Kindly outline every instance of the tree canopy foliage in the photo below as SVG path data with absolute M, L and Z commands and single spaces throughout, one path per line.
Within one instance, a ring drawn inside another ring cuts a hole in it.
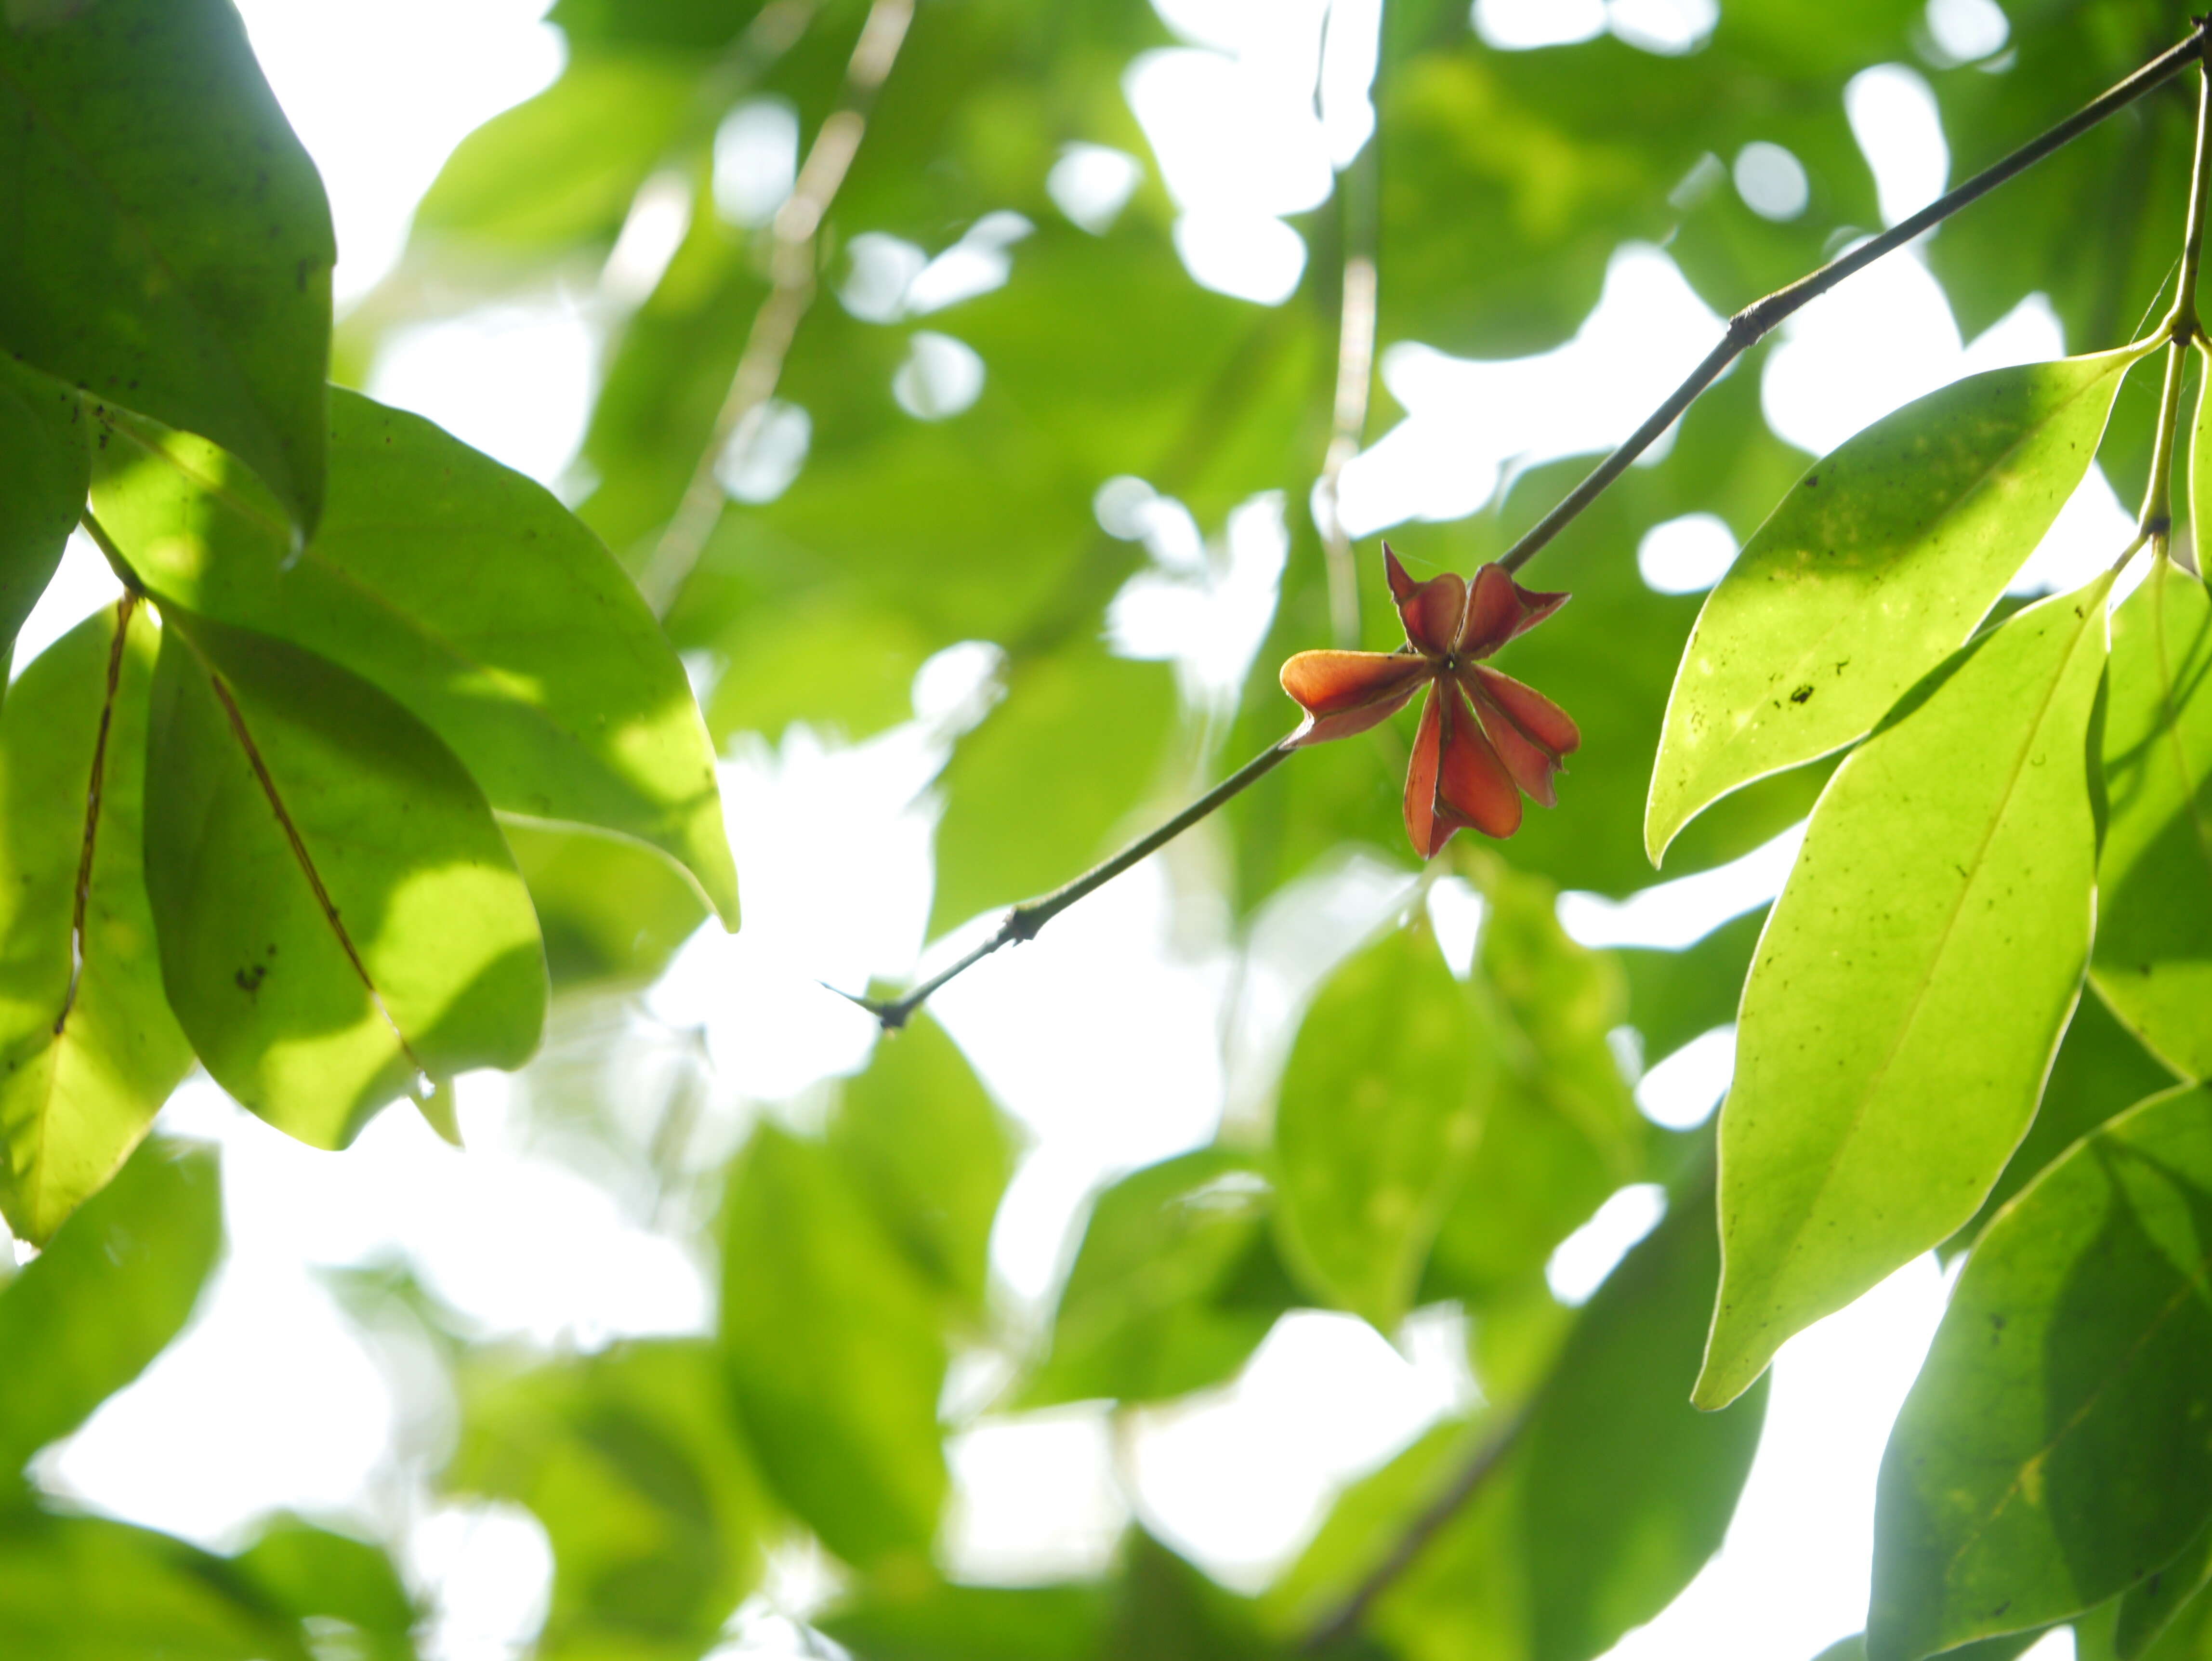
M 192 1068 L 289 1136 L 336 1152 L 388 1108 L 458 1137 L 456 1077 L 524 1068 L 526 1102 L 645 1165 L 666 1229 L 720 1266 L 708 1329 L 559 1354 L 480 1342 L 415 1291 L 459 1410 L 430 1493 L 526 1507 L 554 1557 L 539 1657 L 678 1661 L 712 1652 L 794 1549 L 825 1553 L 834 1589 L 802 1621 L 863 1661 L 1206 1655 L 1588 1661 L 1666 1608 L 1719 1548 L 1760 1437 L 1768 1365 L 1785 1341 L 1931 1250 L 1965 1262 L 1881 1467 L 1868 1628 L 1838 1655 L 2013 1654 L 2059 1625 L 2100 1658 L 2212 1654 L 2212 612 L 2190 552 L 2212 482 L 2197 287 L 2205 210 L 2200 25 L 2145 0 L 1975 3 L 1729 0 L 1510 50 L 1459 0 L 1382 0 L 1370 136 L 1272 230 L 1303 240 L 1302 277 L 1269 304 L 1194 281 L 1191 206 L 1132 110 L 1132 64 L 1176 38 L 1144 0 L 556 0 L 560 76 L 465 139 L 422 201 L 401 265 L 333 328 L 330 209 L 227 0 L 8 0 L 0 48 L 0 622 L 11 643 L 82 526 L 124 592 L 22 666 L 0 709 L 0 1213 L 28 1251 L 0 1299 L 0 1634 L 39 1658 L 414 1656 L 431 1621 L 394 1541 L 285 1515 L 228 1555 L 68 1507 L 31 1469 L 176 1337 L 223 1246 L 217 1159 L 149 1129 Z M 991 697 L 939 715 L 932 937 L 1033 898 L 984 944 L 1014 948 L 1091 888 L 1060 889 L 1152 823 L 1189 832 L 1176 897 L 1250 962 L 1270 916 L 1358 851 L 1404 873 L 1399 916 L 1330 952 L 1256 1111 L 1095 1195 L 1048 1309 L 1024 1311 L 994 1281 L 989 1248 L 1022 1135 L 918 994 L 864 988 L 885 1028 L 864 1069 L 796 1103 L 747 1104 L 702 1177 L 696 1077 L 672 1084 L 649 1136 L 538 1055 L 547 1036 L 620 1066 L 596 1014 L 652 982 L 692 931 L 740 926 L 720 753 L 798 722 L 859 739 L 910 720 L 923 665 L 969 642 L 993 645 Z M 1344 526 L 1345 468 L 1391 424 L 1391 350 L 1529 357 L 1575 336 L 1624 247 L 1656 246 L 1719 317 L 1858 246 L 1886 222 L 1846 102 L 1870 65 L 1916 65 L 1964 176 L 2159 59 L 2105 119 L 1915 246 L 1971 333 L 2042 295 L 2072 356 L 1984 370 L 1905 405 L 1808 464 L 1761 412 L 1766 325 L 1635 466 L 1547 521 L 1592 458 L 1524 457 L 1474 512 L 1400 526 L 1388 569 Z M 1224 1384 L 1291 1311 L 1343 1311 L 1392 1337 L 1434 1305 L 1462 1311 L 1476 1395 L 1340 1495 L 1301 1555 L 1258 1592 L 1217 1585 L 1139 1519 L 1091 1576 L 986 1585 L 947 1558 L 948 1440 L 979 1423 L 1084 1402 L 1128 1416 Z M 357 387 L 396 329 L 597 276 L 647 201 L 680 207 L 681 230 L 638 293 L 616 295 L 582 451 L 558 494 Z M 1621 897 L 1755 849 L 1810 818 L 1772 910 L 1674 951 L 1592 949 L 1561 927 L 1562 891 Z M 1218 597 L 1231 516 L 1256 508 L 1282 538 L 1263 627 L 1231 662 L 1133 655 L 1108 618 L 1133 579 Z M 2007 595 L 2094 463 L 2140 511 L 2136 538 L 2064 593 Z M 1674 1131 L 1638 1111 L 1638 1071 L 1735 1019 L 1739 1059 L 1717 1121 Z M 1612 1194 L 1662 1189 L 1665 1214 L 1583 1303 L 1558 1294 L 1545 1266 Z M 1646 532 L 1715 514 L 1742 551 L 1708 595 L 1656 591 L 1638 570 Z M 1448 876 L 1482 901 L 1470 962 L 1441 947 L 1421 899 Z M 1214 538 L 1177 564 L 1132 502 Z M 748 132 L 798 142 L 765 197 Z

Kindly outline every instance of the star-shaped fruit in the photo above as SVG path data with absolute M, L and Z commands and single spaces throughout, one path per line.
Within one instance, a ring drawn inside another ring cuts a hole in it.
M 1389 654 L 1342 650 L 1311 650 L 1291 657 L 1280 671 L 1281 685 L 1306 711 L 1306 721 L 1287 743 L 1303 746 L 1356 733 L 1378 725 L 1427 686 L 1407 781 L 1403 812 L 1413 846 L 1424 859 L 1435 856 L 1455 830 L 1468 825 L 1492 837 L 1509 837 L 1522 823 L 1523 793 L 1546 807 L 1555 805 L 1553 774 L 1581 742 L 1575 723 L 1551 700 L 1482 662 L 1507 642 L 1552 615 L 1570 596 L 1527 591 L 1498 563 L 1483 565 L 1470 585 L 1453 573 L 1416 583 L 1385 544 L 1386 572 L 1407 636 L 1407 647 Z

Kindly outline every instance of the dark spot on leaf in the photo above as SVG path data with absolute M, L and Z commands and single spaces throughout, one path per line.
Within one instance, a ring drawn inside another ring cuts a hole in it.
M 236 972 L 234 977 L 235 984 L 250 996 L 256 994 L 267 972 L 266 965 L 257 964 Z
M 1794 704 L 1801 705 L 1808 701 L 1814 692 L 1815 689 L 1810 683 L 1797 687 L 1790 696 L 1790 701 Z

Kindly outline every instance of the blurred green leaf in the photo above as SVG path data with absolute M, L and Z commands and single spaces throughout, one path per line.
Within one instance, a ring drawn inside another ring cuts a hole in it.
M 241 1567 L 161 1534 L 105 1520 L 20 1511 L 0 1514 L 0 1626 L 18 1653 L 43 1661 L 119 1661 L 119 1658 L 159 1658 L 161 1661 L 315 1661 L 301 1626 Z
M 210 1074 L 246 1106 L 311 1146 L 342 1147 L 386 1101 L 474 1067 L 518 1067 L 538 1043 L 548 996 L 544 953 L 526 891 L 477 785 L 434 734 L 372 685 L 296 647 L 168 606 L 154 684 L 145 814 L 160 832 L 149 841 L 146 873 L 169 1001 Z
M 1097 1198 L 1058 1299 L 1047 1357 L 1018 1399 L 1024 1408 L 1082 1400 L 1163 1401 L 1220 1384 L 1234 1375 L 1296 1298 L 1269 1238 L 1272 1189 L 1254 1159 L 1229 1148 L 1213 1147 L 1181 1155 L 1123 1177 Z
M 1395 927 L 1337 969 L 1306 1013 L 1283 1075 L 1275 1115 L 1276 1234 L 1285 1262 L 1310 1290 L 1391 1334 L 1407 1312 L 1430 1247 L 1482 1130 L 1478 1065 L 1486 1035 L 1467 989 L 1453 977 L 1426 926 Z
M 1752 1383 L 1784 1339 L 1942 1239 L 1973 1214 L 2027 1129 L 2052 1055 L 2079 991 L 2094 911 L 2095 834 L 2085 751 L 2092 706 L 2102 681 L 2106 576 L 2024 611 L 1949 663 L 1842 767 L 1826 795 L 1762 940 L 1742 1006 L 1735 1083 L 1721 1114 L 1722 1227 L 1727 1265 L 1698 1402 L 1719 1407 Z
M 236 13 L 221 0 L 107 0 L 0 33 L 0 190 L 14 230 L 0 245 L 0 346 L 52 375 L 222 443 L 252 465 L 297 524 L 311 531 L 322 507 L 333 237 L 320 179 L 264 81 Z
M 720 1346 L 737 1404 L 762 1468 L 782 1498 L 841 1558 L 866 1568 L 924 1567 L 947 1483 L 936 1412 L 948 1355 L 937 1317 L 939 1301 L 830 1152 L 765 1123 L 757 1127 L 732 1169 L 723 1214 L 725 1260 Z
M 1705 1183 L 1679 1194 L 1666 1221 L 1627 1256 L 1583 1311 L 1520 1427 L 1503 1408 L 1476 1421 L 1440 1425 L 1389 1465 L 1345 1492 L 1310 1548 L 1267 1597 L 1278 1631 L 1310 1633 L 1397 1547 L 1409 1526 L 1479 1462 L 1485 1468 L 1475 1486 L 1372 1605 L 1365 1627 L 1409 1661 L 1477 1654 L 1503 1661 L 1588 1661 L 1668 1603 L 1717 1548 L 1735 1505 L 1763 1421 L 1763 1395 L 1717 1415 L 1698 1413 L 1687 1403 L 1718 1262 Z
M 574 42 L 710 48 L 726 44 L 763 9 L 763 0 L 558 0 L 546 16 Z
M 642 843 L 590 831 L 509 821 L 501 827 L 536 910 L 555 990 L 599 980 L 641 985 L 657 976 L 678 948 L 709 917 L 697 888 L 672 861 Z
M 2130 1029 L 2179 1074 L 2195 1080 L 2212 1075 L 2212 608 L 2202 582 L 2160 557 L 2142 585 L 2115 613 L 2104 729 L 2105 783 L 2108 803 L 2099 871 L 2099 916 L 2093 972 L 2097 986 Z
M 1110 1595 L 1106 1588 L 1087 1585 L 1012 1588 L 969 1586 L 932 1581 L 917 1593 L 875 1588 L 839 1606 L 817 1624 L 823 1632 L 860 1661 L 1093 1661 Z
M 1130 1542 L 1099 1654 L 1103 1657 L 1144 1657 L 1148 1661 L 1270 1661 L 1282 1653 L 1263 1629 L 1255 1602 L 1225 1590 L 1148 1533 L 1139 1532 Z
M 1688 1405 L 1720 1266 L 1709 1180 L 1674 1195 L 1667 1219 L 1617 1267 L 1585 1307 L 1534 1407 L 1527 1437 L 1523 1486 L 1532 1661 L 1588 1661 L 1666 1607 L 1719 1547 L 1749 1469 L 1765 1417 L 1763 1390 L 1714 1415 Z
M 157 636 L 143 605 L 106 606 L 39 656 L 0 710 L 0 1123 L 8 1156 L 0 1168 L 0 1210 L 20 1237 L 40 1244 L 123 1161 L 191 1064 L 191 1051 L 165 1000 L 143 865 L 148 703 Z
M 399 702 L 453 749 L 501 812 L 596 827 L 655 845 L 690 872 L 727 922 L 738 916 L 735 883 L 707 735 L 680 666 L 635 588 L 603 548 L 548 492 L 417 417 L 340 390 L 331 394 L 331 498 L 323 526 L 296 556 L 242 479 L 213 451 L 185 439 L 158 445 L 125 428 L 127 460 L 100 490 L 100 509 L 155 594 L 219 621 L 287 639 L 352 672 Z
M 702 60 L 684 54 L 595 50 L 574 54 L 550 87 L 477 127 L 453 151 L 416 210 L 413 240 L 459 238 L 507 252 L 550 252 L 586 241 L 612 240 L 639 187 L 685 128 L 707 113 L 701 106 Z
M 1557 923 L 1555 890 L 1486 854 L 1462 852 L 1461 863 L 1474 873 L 1489 901 L 1469 996 L 1476 1016 L 1477 1085 L 1484 1098 L 1483 1125 L 1464 1179 L 1439 1228 L 1422 1294 L 1484 1305 L 1514 1293 L 1540 1273 L 1554 1248 L 1620 1186 L 1644 1177 L 1651 1129 L 1637 1110 L 1607 1037 L 1627 1016 L 1626 981 L 1616 958 L 1572 942 Z
M 944 1293 L 964 1319 L 980 1327 L 986 1313 L 989 1238 L 1000 1201 L 1014 1166 L 1012 1129 L 958 1049 L 935 1020 L 922 1013 L 879 1039 L 869 1068 L 847 1082 L 828 1132 L 829 1147 L 842 1159 L 915 1269 Z
M 1103 855 L 1159 773 L 1176 713 L 1174 679 L 1164 664 L 1132 662 L 1086 643 L 1018 667 L 1010 677 L 1004 701 L 958 745 L 939 782 L 948 801 L 936 835 L 936 882 L 929 928 L 936 934 L 987 910 L 1036 896 L 1072 879 Z
M 1697 1037 L 1734 1020 L 1755 947 L 1768 916 L 1768 907 L 1761 906 L 1719 926 L 1702 939 L 1678 952 L 1631 947 L 1616 952 L 1629 986 L 1629 1019 L 1641 1034 L 1647 1062 L 1657 1063 Z
M 1688 643 L 1668 708 L 1646 818 L 1646 844 L 1655 864 L 1683 824 L 1711 801 L 1749 781 L 1824 754 L 1866 733 L 1905 691 L 1963 642 L 2034 547 L 2087 468 L 2130 353 L 2116 352 L 1971 375 L 1884 418 L 1815 465 L 1747 545 L 1708 600 Z
M 775 1518 L 750 1454 L 731 1421 L 716 1348 L 706 1340 L 634 1341 L 594 1356 L 519 1366 L 488 1359 L 464 1375 L 464 1434 L 445 1480 L 451 1488 L 519 1501 L 544 1524 L 556 1558 L 551 1604 L 536 1654 L 545 1658 L 694 1657 L 707 1648 L 760 1575 Z
M 2204 1251 L 2212 1206 L 2212 1104 L 2200 1087 L 2153 1097 L 2077 1146 L 1996 1219 L 1970 1255 L 1928 1358 L 1893 1430 L 1878 1488 L 1869 1654 L 1875 1661 L 1906 1661 L 1971 1639 L 2065 1619 L 2137 1584 L 2184 1548 L 2212 1512 L 2212 1454 L 2196 1429 L 2212 1409 L 2212 1288 Z
M 852 601 L 822 599 L 748 611 L 720 641 L 728 661 L 706 704 L 710 734 L 720 743 L 744 730 L 775 738 L 789 722 L 802 720 L 860 739 L 909 717 L 914 677 L 931 652 L 927 636 L 911 619 L 893 611 L 871 611 Z
M 2137 1658 L 2158 1652 L 2155 1648 L 2170 1631 L 2179 1638 L 2191 1636 L 2187 1615 L 2208 1583 L 2212 1583 L 2212 1523 L 2208 1523 L 2179 1555 L 2122 1594 L 2115 1616 L 2112 1650 L 2118 1661 L 2137 1661 Z
M 212 1153 L 149 1142 L 56 1233 L 44 1252 L 0 1290 L 0 1354 L 10 1358 L 8 1390 L 0 1393 L 0 1492 L 4 1492 L 33 1453 L 76 1429 L 106 1398 L 134 1380 L 184 1326 L 199 1297 L 222 1239 L 219 1177 Z M 19 1640 L 23 1628 L 1 1615 L 0 1627 Z M 0 1548 L 0 1576 L 5 1576 L 9 1551 Z
M 235 1561 L 240 1569 L 282 1608 L 309 1625 L 317 1644 L 363 1661 L 416 1661 L 412 1632 L 421 1615 L 386 1552 L 377 1547 L 314 1526 L 296 1517 L 283 1515 L 275 1519 Z
M 88 423 L 76 396 L 67 387 L 0 355 L 0 640 L 11 653 L 16 633 L 52 575 L 82 510 L 89 485 Z

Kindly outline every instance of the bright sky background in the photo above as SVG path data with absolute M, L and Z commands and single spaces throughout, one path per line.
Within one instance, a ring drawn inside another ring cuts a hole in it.
M 201 1080 L 179 1093 L 162 1129 L 222 1142 L 233 1252 L 188 1335 L 40 1466 L 47 1485 L 88 1506 L 227 1547 L 278 1506 L 355 1520 L 395 1539 L 440 1612 L 429 1655 L 477 1661 L 515 1655 L 540 1619 L 549 1560 L 537 1525 L 513 1508 L 434 1509 L 418 1475 L 453 1430 L 422 1341 L 395 1321 L 363 1329 L 333 1302 L 325 1272 L 399 1256 L 482 1330 L 570 1348 L 704 1327 L 711 1275 L 616 1185 L 586 1180 L 515 1110 L 503 1077 L 463 1082 L 466 1154 L 443 1147 L 410 1112 L 386 1113 L 346 1155 L 316 1154 L 259 1124 Z M 1111 1174 L 1207 1142 L 1224 1117 L 1263 1111 L 1298 1010 L 1335 953 L 1409 902 L 1411 867 L 1355 858 L 1280 895 L 1260 918 L 1243 970 L 1222 920 L 1171 905 L 1174 872 L 1206 868 L 1204 830 L 943 993 L 937 1011 L 1031 1139 L 993 1241 L 1009 1307 L 1034 1313 L 1048 1295 L 1087 1195 Z M 712 1076 L 704 1165 L 728 1150 L 758 1104 L 802 1119 L 819 1081 L 866 1064 L 872 1024 L 817 985 L 902 978 L 967 945 L 969 929 L 922 953 L 933 774 L 993 656 L 957 648 L 923 672 L 914 722 L 857 746 L 805 729 L 737 745 L 723 769 L 747 912 L 742 934 L 701 934 L 637 1010 L 594 1012 L 591 1033 L 616 1035 L 599 1086 L 643 1113 L 652 1084 L 706 1054 Z M 1232 1585 L 1255 1587 L 1298 1550 L 1336 1488 L 1474 1396 L 1457 1316 L 1426 1310 L 1391 1344 L 1348 1317 L 1288 1317 L 1227 1390 L 1143 1419 L 1120 1451 L 1091 1409 L 984 1421 L 954 1445 L 957 1496 L 944 1548 L 956 1573 L 1030 1581 L 1096 1568 L 1131 1512 Z M 1802 1661 L 1862 1623 L 1878 1451 L 1940 1313 L 1943 1287 L 1929 1258 L 1783 1349 L 1766 1435 L 1727 1548 L 1674 1606 L 1615 1652 L 1620 1661 Z M 1176 244 L 1195 277 L 1224 291 L 1278 303 L 1300 280 L 1306 249 L 1284 217 L 1318 204 L 1367 137 L 1377 0 L 1155 0 L 1187 43 L 1141 58 L 1125 82 L 1177 205 Z M 240 0 L 258 52 L 329 186 L 339 234 L 341 307 L 365 295 L 397 257 L 413 204 L 463 134 L 552 79 L 562 52 L 538 0 Z M 1480 507 L 1508 462 L 1589 452 L 1622 435 L 1708 346 L 1720 325 L 1659 248 L 1629 246 L 1614 259 L 1598 310 L 1568 345 L 1521 362 L 1472 363 L 1408 344 L 1385 352 L 1380 372 L 1405 416 L 1345 472 L 1343 513 L 1356 536 Z M 680 233 L 683 204 L 650 185 L 600 277 L 398 336 L 369 386 L 557 488 L 578 445 L 606 328 L 648 288 Z M 1895 405 L 1971 370 L 2059 354 L 2066 343 L 2039 298 L 1965 343 L 1928 271 L 1909 253 L 1887 260 L 1802 314 L 1765 371 L 1765 408 L 1785 438 L 1819 452 Z M 1266 623 L 1292 504 L 1258 497 L 1217 526 L 1127 479 L 1101 491 L 1101 521 L 1152 555 L 1111 617 L 1124 650 L 1176 660 L 1194 700 L 1235 684 Z M 1662 885 L 1626 903 L 1569 894 L 1562 919 L 1589 943 L 1681 946 L 1778 891 L 1795 833 L 1722 871 Z M 1019 223 L 985 223 L 952 252 L 860 239 L 844 303 L 884 318 L 934 309 L 1020 271 Z M 1846 104 L 1892 222 L 1943 188 L 1948 163 L 1928 88 L 1912 68 L 1887 65 L 1856 79 Z M 1713 0 L 1478 0 L 1472 16 L 1493 44 L 1533 50 L 1610 29 L 1645 51 L 1689 51 L 1714 25 Z M 732 217 L 763 218 L 789 173 L 793 135 L 757 111 L 724 131 L 716 196 Z M 2125 541 L 2127 517 L 2094 472 L 2023 580 L 2037 588 L 2079 581 Z M 1661 1123 L 1699 1123 L 1724 1088 L 1735 1040 L 1724 1027 L 1650 1068 L 1638 1100 Z M 1552 1266 L 1560 1294 L 1580 1299 L 1658 1215 L 1654 1190 L 1618 1196 Z M 1696 514 L 1653 532 L 1638 555 L 1647 581 L 1672 593 L 1710 587 L 1734 552 L 1717 520 Z M 1090 228 L 1111 222 L 1135 173 L 1118 152 L 1078 146 L 1054 173 L 1054 199 Z M 971 400 L 989 368 L 959 343 L 957 309 L 902 383 L 902 399 Z M 106 595 L 105 568 L 74 554 L 24 638 L 19 663 Z M 1991 0 L 1933 0 L 1931 37 L 1963 61 L 2001 48 L 2006 23 Z M 1788 155 L 1753 145 L 1723 166 L 1748 202 L 1786 216 L 1804 195 Z M 1447 948 L 1469 953 L 1480 901 L 1448 881 L 1428 901 Z M 734 485 L 804 452 L 803 416 L 724 470 Z M 759 1599 L 729 1653 L 793 1652 Z M 819 1572 L 786 1563 L 770 1591 L 802 1607 Z M 988 1393 L 991 1362 L 961 1367 L 952 1395 Z

